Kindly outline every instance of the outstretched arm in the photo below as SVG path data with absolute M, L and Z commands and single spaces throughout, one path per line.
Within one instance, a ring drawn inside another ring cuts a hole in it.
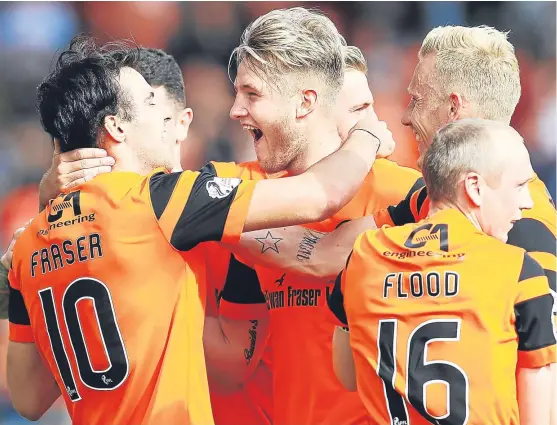
M 343 224 L 331 233 L 320 232 L 300 226 L 295 226 L 269 229 L 243 233 L 239 245 L 227 245 L 229 249 L 250 263 L 268 267 L 275 267 L 293 273 L 323 278 L 334 279 L 343 268 L 350 253 L 357 236 L 367 230 L 371 230 L 376 228 L 374 216 L 366 216 Z

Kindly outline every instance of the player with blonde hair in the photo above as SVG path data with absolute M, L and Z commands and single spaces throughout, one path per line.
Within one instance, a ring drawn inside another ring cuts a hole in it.
M 508 124 L 519 100 L 521 90 L 518 65 L 513 46 L 507 39 L 508 34 L 486 26 L 472 27 L 446 26 L 432 29 L 424 40 L 418 55 L 419 60 L 408 88 L 411 98 L 402 118 L 402 124 L 411 127 L 416 137 L 420 154 L 419 164 L 436 131 L 447 123 L 466 118 L 481 118 L 495 120 Z M 385 224 L 400 225 L 424 218 L 427 214 L 429 202 L 423 183 L 409 193 L 401 202 L 377 213 L 345 224 L 337 230 L 321 238 L 312 251 L 312 257 L 299 262 L 296 256 L 298 245 L 304 236 L 304 228 L 296 227 L 275 230 L 273 234 L 284 241 L 279 255 L 265 255 L 259 252 L 257 239 L 266 231 L 243 234 L 241 244 L 245 250 L 244 255 L 263 264 L 314 276 L 333 277 L 342 268 L 357 235 L 370 228 L 380 227 Z M 526 249 L 542 266 L 546 272 L 551 288 L 555 292 L 556 248 L 555 230 L 556 222 L 554 205 L 543 182 L 536 176 L 529 184 L 534 204 L 533 208 L 525 212 L 524 218 L 516 223 L 509 234 L 509 243 Z

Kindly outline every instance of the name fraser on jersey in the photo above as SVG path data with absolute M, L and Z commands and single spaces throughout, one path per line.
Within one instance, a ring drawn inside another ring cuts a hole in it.
M 81 236 L 74 240 L 67 239 L 60 244 L 53 243 L 49 246 L 33 252 L 30 258 L 31 276 L 35 278 L 38 268 L 43 275 L 72 264 L 77 261 L 81 262 L 103 257 L 103 251 L 101 241 L 101 236 L 97 233 L 93 233 L 87 235 Z
M 332 291 L 332 287 L 328 286 L 324 286 L 324 291 L 321 289 L 296 289 L 292 286 L 288 286 L 287 288 L 274 291 L 266 290 L 264 296 L 269 310 L 270 309 L 289 307 L 316 307 L 320 305 L 320 301 L 326 304 L 326 301 Z

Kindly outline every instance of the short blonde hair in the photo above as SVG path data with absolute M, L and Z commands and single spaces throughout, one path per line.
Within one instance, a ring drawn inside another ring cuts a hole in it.
M 354 46 L 344 46 L 344 60 L 345 66 L 347 70 L 354 70 L 359 71 L 367 75 L 368 71 L 367 62 L 362 52 L 358 47 Z
M 512 115 L 520 98 L 521 90 L 518 62 L 513 45 L 508 41 L 508 32 L 502 32 L 487 26 L 470 27 L 454 26 L 443 26 L 435 28 L 428 33 L 423 42 L 418 55 L 419 60 L 433 53 L 436 58 L 435 66 L 438 83 L 443 95 L 448 95 L 452 92 L 460 92 L 466 100 L 471 101 L 481 118 L 503 121 L 509 123 Z
M 233 50 L 230 63 L 235 59 L 238 66 L 243 62 L 253 71 L 266 80 L 292 73 L 296 73 L 303 77 L 312 74 L 318 74 L 324 81 L 330 100 L 334 99 L 340 90 L 344 77 L 344 62 L 343 49 L 346 43 L 331 20 L 327 17 L 317 12 L 300 7 L 295 8 L 274 10 L 260 17 L 251 23 L 242 34 L 240 45 Z
M 427 149 L 424 155 L 421 167 L 425 183 L 428 189 L 428 194 L 432 202 L 447 201 L 455 202 L 458 194 L 458 183 L 463 174 L 473 171 L 481 175 L 487 180 L 494 182 L 498 179 L 506 162 L 505 156 L 501 151 L 510 142 L 523 141 L 522 137 L 510 126 L 500 121 L 487 120 L 478 118 L 470 118 L 454 121 L 444 126 L 436 133 L 431 144 Z

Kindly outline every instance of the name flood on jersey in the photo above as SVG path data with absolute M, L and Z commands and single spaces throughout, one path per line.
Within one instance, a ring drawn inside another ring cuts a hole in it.
M 418 272 L 404 273 L 400 272 L 390 273 L 385 276 L 383 283 L 383 298 L 393 297 L 402 298 L 420 298 L 425 296 L 434 297 L 453 297 L 459 294 L 460 277 L 458 273 L 453 271 L 443 271 L 441 272 L 432 271 L 428 272 Z
M 33 252 L 30 258 L 31 276 L 35 277 L 38 270 L 43 275 L 48 273 L 73 264 L 77 261 L 82 262 L 102 257 L 103 253 L 102 246 L 101 237 L 97 232 L 92 234 L 81 236 L 74 240 L 68 239 L 59 244 L 54 243 L 49 246 Z
M 297 289 L 292 286 L 289 286 L 285 289 L 281 289 L 274 291 L 266 290 L 264 294 L 268 309 L 272 309 L 288 307 L 315 307 L 319 306 L 321 302 L 325 303 L 331 292 L 331 287 L 323 285 L 323 288 L 311 288 Z

